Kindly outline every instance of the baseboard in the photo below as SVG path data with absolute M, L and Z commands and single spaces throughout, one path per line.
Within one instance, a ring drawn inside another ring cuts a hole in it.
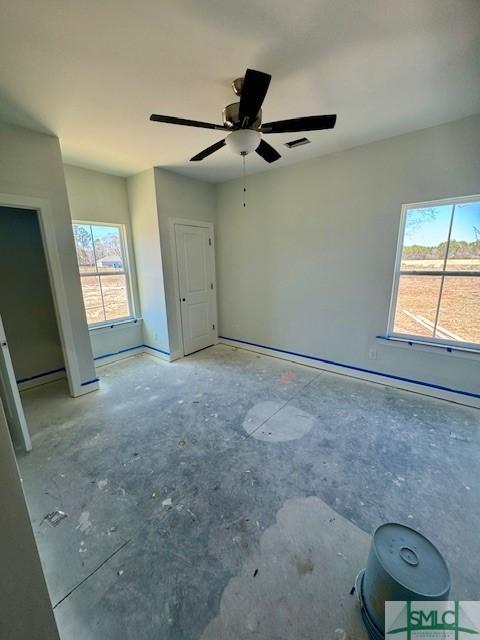
M 22 391 L 38 386 L 53 382 L 66 377 L 66 372 L 64 368 L 38 374 L 28 378 L 21 379 L 17 381 L 18 389 Z M 77 386 L 76 384 L 71 392 L 73 397 L 81 396 L 96 390 L 99 388 L 99 379 L 95 377 L 95 378 L 82 382 Z
M 154 347 L 152 347 L 148 345 L 143 345 L 144 352 L 153 356 L 169 362 L 172 361 L 172 357 L 170 353 Z
M 116 361 L 144 353 L 145 350 L 143 345 L 139 345 L 132 347 L 122 349 L 118 351 L 96 356 L 94 358 L 96 368 L 112 363 Z
M 390 374 L 365 369 L 316 357 L 252 343 L 242 340 L 219 336 L 219 342 L 231 346 L 259 353 L 341 375 L 400 389 L 475 408 L 480 408 L 480 395 L 461 390 L 451 389 L 424 381 L 410 380 Z
M 23 391 L 29 389 L 49 383 L 66 377 L 65 369 L 64 368 L 50 372 L 42 373 L 34 376 L 17 381 L 19 391 Z
M 123 349 L 119 351 L 97 356 L 94 359 L 97 368 L 116 361 L 144 353 L 157 357 L 163 360 L 170 361 L 176 359 L 166 351 L 161 350 L 151 346 L 143 344 Z
M 173 361 L 175 358 L 168 353 L 144 344 L 124 349 L 115 352 L 104 354 L 94 357 L 95 364 L 96 368 L 130 357 L 144 353 L 148 353 L 165 361 Z M 23 391 L 61 379 L 66 377 L 66 372 L 64 368 L 38 374 L 28 378 L 24 378 L 17 381 L 19 391 Z M 86 394 L 99 388 L 99 381 L 97 378 L 81 383 L 80 387 L 75 391 L 74 397 Z
M 97 390 L 99 389 L 99 378 L 95 378 L 90 380 L 82 382 L 79 387 L 74 389 L 72 393 L 73 397 L 78 397 Z

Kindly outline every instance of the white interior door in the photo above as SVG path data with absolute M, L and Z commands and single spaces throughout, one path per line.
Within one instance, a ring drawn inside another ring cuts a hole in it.
M 21 402 L 15 375 L 12 364 L 5 332 L 2 321 L 0 316 L 0 395 L 12 440 L 15 448 L 30 451 L 32 448 L 31 441 Z
M 175 237 L 179 283 L 180 304 L 184 351 L 186 355 L 214 344 L 216 340 L 216 314 L 214 272 L 214 260 L 210 229 L 206 227 L 181 224 L 175 224 Z

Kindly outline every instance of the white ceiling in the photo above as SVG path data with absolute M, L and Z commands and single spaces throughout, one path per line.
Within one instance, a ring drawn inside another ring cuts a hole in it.
M 273 78 L 264 106 L 264 121 L 331 112 L 339 114 L 335 130 L 308 134 L 313 144 L 290 150 L 282 145 L 297 134 L 271 135 L 267 138 L 284 156 L 271 168 L 467 116 L 480 110 L 480 0 L 136 0 L 0 0 L 0 117 L 29 128 L 51 132 L 60 138 L 65 161 L 127 176 L 156 165 L 216 183 L 241 174 L 241 160 L 226 148 L 200 163 L 189 163 L 188 158 L 221 138 L 222 132 L 151 123 L 147 118 L 153 112 L 220 123 L 223 106 L 236 100 L 229 83 L 249 66 L 272 74 Z M 270 167 L 255 154 L 247 158 L 249 172 L 262 171 Z

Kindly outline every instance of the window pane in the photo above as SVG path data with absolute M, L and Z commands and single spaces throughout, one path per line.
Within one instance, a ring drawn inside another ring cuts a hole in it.
M 480 271 L 480 202 L 470 202 L 472 203 L 456 204 L 452 228 L 447 265 L 447 270 L 470 271 Z
M 107 272 L 124 271 L 120 233 L 120 229 L 117 227 L 96 225 L 92 225 L 92 230 L 95 246 L 96 263 L 99 271 Z
M 80 224 L 73 224 L 73 229 L 77 255 L 80 273 L 96 271 L 92 237 L 91 234 L 90 225 Z
M 435 207 L 410 209 L 407 211 L 401 265 L 401 270 L 443 270 L 453 205 L 443 205 Z
M 441 276 L 416 276 L 400 275 L 394 326 L 394 332 L 418 336 L 433 337 L 433 333 L 441 280 Z
M 109 275 L 107 276 L 101 276 L 101 283 L 105 309 L 105 315 L 107 320 L 129 317 L 130 313 L 128 301 L 126 275 Z
M 105 317 L 103 307 L 102 296 L 100 288 L 100 278 L 97 276 L 82 276 L 81 280 L 84 302 L 88 324 L 91 324 L 105 321 Z
M 475 343 L 480 343 L 480 277 L 454 276 L 445 276 L 440 306 L 436 337 L 448 340 L 457 340 Z

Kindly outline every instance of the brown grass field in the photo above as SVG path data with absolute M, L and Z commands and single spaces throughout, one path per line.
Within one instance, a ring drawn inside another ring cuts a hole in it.
M 96 276 L 86 276 L 81 278 L 83 295 L 88 323 L 91 324 L 127 317 L 129 316 L 129 312 L 125 274 L 118 275 Z M 99 283 L 101 279 L 102 289 L 100 289 Z M 102 301 L 102 291 L 103 293 L 103 304 Z M 104 314 L 104 305 L 105 309 L 106 314 Z
M 480 343 L 480 277 L 458 276 L 446 276 L 444 284 L 437 328 L 439 332 L 436 337 L 447 339 L 451 333 L 463 342 Z M 433 330 L 429 327 L 429 323 L 434 323 L 441 280 L 441 276 L 400 276 L 400 282 L 394 328 L 395 332 L 433 338 Z M 442 261 L 426 260 L 402 261 L 402 270 L 440 270 L 443 265 Z M 480 260 L 449 260 L 446 268 L 453 271 L 480 271 Z M 409 314 L 416 316 L 417 320 L 413 318 Z M 423 318 L 426 322 L 422 323 Z

